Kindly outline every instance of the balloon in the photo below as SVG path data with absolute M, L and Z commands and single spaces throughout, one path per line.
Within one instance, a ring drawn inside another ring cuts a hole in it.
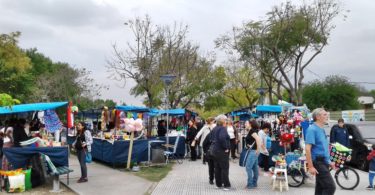
M 129 118 L 125 118 L 124 121 L 125 124 L 129 124 L 130 120 Z
M 71 110 L 73 111 L 71 112 L 78 113 L 78 107 L 76 106 L 72 106 Z
M 142 124 L 143 123 L 142 119 L 139 118 L 134 121 L 137 123 Z
M 137 131 L 141 131 L 143 128 L 143 123 L 142 119 L 136 119 L 134 123 L 135 129 Z
M 129 124 L 128 127 L 129 129 L 128 130 L 132 132 L 133 131 L 135 130 L 135 126 L 133 124 Z

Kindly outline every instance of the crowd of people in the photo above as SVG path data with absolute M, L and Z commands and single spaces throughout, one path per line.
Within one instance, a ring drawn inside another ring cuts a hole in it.
M 190 147 L 191 161 L 197 160 L 197 153 L 202 147 L 203 159 L 203 164 L 208 164 L 208 183 L 226 191 L 231 190 L 231 183 L 229 179 L 230 159 L 238 159 L 236 150 L 240 139 L 242 139 L 238 126 L 230 119 L 224 115 L 220 115 L 215 118 L 210 117 L 206 121 L 206 123 L 200 130 L 193 119 L 189 121 L 189 127 L 187 133 L 187 143 Z M 330 139 L 327 138 L 324 128 L 328 121 L 327 113 L 322 107 L 314 110 L 311 114 L 312 121 L 310 125 L 304 132 L 305 149 L 309 173 L 316 177 L 316 184 L 315 188 L 316 194 L 334 194 L 336 190 L 336 185 L 330 173 L 330 167 L 335 168 L 330 159 L 329 143 L 339 143 L 348 147 L 350 146 L 348 130 L 345 128 L 343 119 L 339 119 L 337 124 L 332 128 Z M 264 172 L 269 172 L 269 163 L 271 144 L 270 137 L 276 134 L 281 137 L 282 131 L 286 132 L 288 123 L 285 115 L 281 114 L 278 119 L 276 124 L 266 121 L 258 121 L 254 119 L 245 121 L 244 126 L 246 132 L 244 140 L 245 150 L 249 150 L 245 165 L 247 176 L 247 183 L 246 188 L 251 189 L 258 188 L 259 168 L 263 168 Z M 369 185 L 368 189 L 374 189 L 373 180 L 375 177 L 375 150 L 369 154 L 367 159 L 370 161 L 369 180 Z M 292 127 L 294 128 L 304 120 L 303 118 L 297 118 L 300 120 L 294 121 Z M 292 149 L 293 145 L 292 143 L 289 149 Z M 293 114 L 300 114 L 298 111 Z
M 198 153 L 202 153 L 202 163 L 208 165 L 209 180 L 209 184 L 213 185 L 216 184 L 216 187 L 226 191 L 231 189 L 231 184 L 229 180 L 229 165 L 230 159 L 238 159 L 237 150 L 241 135 L 239 131 L 238 124 L 229 119 L 224 115 L 220 115 L 215 118 L 211 117 L 207 118 L 206 123 L 199 129 L 196 120 L 189 120 L 186 138 L 186 142 L 190 148 L 190 161 L 196 161 L 199 157 Z M 251 151 L 246 163 L 246 171 L 248 175 L 248 179 L 247 188 L 253 188 L 257 187 L 258 173 L 258 154 L 263 153 L 265 155 L 260 158 L 265 165 L 268 160 L 268 150 L 266 144 L 269 131 L 271 127 L 271 123 L 263 123 L 261 134 L 258 136 L 259 125 L 256 120 L 251 120 L 245 122 L 245 128 L 248 133 L 245 139 L 246 145 Z M 268 165 L 262 167 L 268 171 Z

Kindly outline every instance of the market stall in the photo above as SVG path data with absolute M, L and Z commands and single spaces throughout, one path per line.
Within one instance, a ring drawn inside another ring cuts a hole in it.
M 298 133 L 300 131 L 295 131 L 291 124 L 287 119 L 284 112 L 284 107 L 280 105 L 257 105 L 256 108 L 256 114 L 259 115 L 259 120 L 266 122 L 271 123 L 273 127 L 270 131 L 271 141 L 271 145 L 270 156 L 278 155 L 280 154 L 284 154 L 288 151 L 291 150 L 290 147 L 292 144 L 298 145 L 299 141 L 299 135 L 294 136 L 294 133 Z M 274 163 L 270 157 L 269 163 L 272 167 Z
M 42 184 L 45 180 L 40 178 L 44 178 L 45 174 L 40 167 L 43 167 L 44 165 L 39 156 L 41 154 L 49 156 L 51 162 L 57 166 L 69 167 L 68 152 L 68 148 L 60 145 L 62 144 L 58 140 L 54 140 L 53 134 L 59 134 L 63 126 L 55 110 L 56 108 L 67 106 L 69 102 L 52 102 L 50 103 L 39 103 L 15 105 L 11 107 L 0 107 L 0 115 L 5 116 L 9 116 L 18 121 L 18 125 L 25 125 L 27 117 L 28 119 L 31 115 L 31 121 L 42 121 L 43 126 L 37 126 L 42 129 L 33 129 L 37 132 L 30 130 L 29 135 L 24 132 L 25 139 L 19 141 L 20 147 L 12 147 L 16 142 L 16 138 L 9 140 L 8 144 L 4 144 L 4 148 L 2 150 L 4 155 L 2 160 L 1 175 L 7 177 L 9 181 L 18 177 L 27 177 L 30 179 L 25 179 L 24 183 L 21 182 L 19 186 L 15 187 L 9 187 L 8 192 L 20 192 Z M 16 128 L 16 126 L 8 126 L 4 131 L 4 139 L 9 138 L 8 131 L 14 134 L 15 130 L 22 133 L 23 128 Z M 15 170 L 15 169 L 26 169 L 23 171 Z M 54 189 L 60 189 L 54 185 Z M 13 174 L 17 174 L 13 178 Z M 31 174 L 34 177 L 30 177 Z M 31 181 L 32 187 L 30 184 Z
M 130 143 L 131 142 L 127 140 L 117 141 L 111 141 L 100 139 L 95 139 L 94 137 L 94 142 L 92 146 L 92 157 L 97 160 L 108 163 L 113 165 L 122 163 L 123 164 L 127 162 Z M 157 138 L 153 137 L 148 139 L 142 139 L 134 140 L 133 144 L 132 157 L 132 162 L 143 162 L 148 161 L 148 141 L 157 139 L 166 141 L 164 140 L 167 138 L 163 137 Z M 182 137 L 180 137 L 177 148 L 177 153 L 179 157 L 184 157 L 185 153 L 185 139 Z M 169 137 L 170 141 L 174 143 L 177 137 Z
M 25 147 L 21 148 L 17 147 L 12 147 L 14 148 L 3 148 L 3 152 L 6 157 L 11 164 L 14 169 L 22 168 L 26 168 L 30 159 L 35 155 L 42 153 L 49 156 L 54 165 L 59 166 L 69 166 L 68 157 L 68 148 L 66 147 Z

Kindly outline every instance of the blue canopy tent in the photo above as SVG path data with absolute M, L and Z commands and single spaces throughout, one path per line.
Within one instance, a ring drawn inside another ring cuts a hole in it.
M 260 115 L 267 113 L 281 113 L 282 111 L 282 106 L 276 105 L 260 105 L 256 106 L 256 112 L 259 116 Z
M 167 114 L 171 116 L 181 116 L 185 115 L 185 114 L 187 111 L 192 113 L 193 116 L 196 116 L 197 114 L 193 112 L 186 109 L 178 109 L 162 110 L 154 109 L 150 109 L 149 115 L 152 116 L 166 115 Z
M 150 112 L 150 109 L 146 107 L 132 106 L 116 106 L 115 109 L 127 112 Z
M 180 115 L 184 115 L 186 111 L 185 109 L 171 109 L 169 110 L 161 110 L 159 111 L 159 115 L 162 115 L 167 114 L 176 116 Z
M 41 103 L 25 104 L 15 105 L 10 108 L 11 107 L 0 107 L 0 114 L 11 114 L 28 112 L 41 111 L 47 110 L 51 110 L 55 109 L 59 107 L 65 106 L 69 103 L 67 102 L 53 102 L 49 103 Z
M 254 118 L 259 117 L 251 111 L 252 109 L 251 105 L 250 107 L 245 107 L 235 110 L 232 111 L 226 114 L 227 115 L 229 115 L 233 117 L 233 120 L 237 120 L 234 118 L 239 117 L 239 120 L 242 121 L 249 120 L 250 118 Z

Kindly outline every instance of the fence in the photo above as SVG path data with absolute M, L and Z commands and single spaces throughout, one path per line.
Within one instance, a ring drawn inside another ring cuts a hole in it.
M 368 109 L 370 110 L 365 110 L 365 121 L 375 121 L 375 110 L 373 109 Z M 342 111 L 330 111 L 330 120 L 339 120 L 337 119 L 342 118 Z

